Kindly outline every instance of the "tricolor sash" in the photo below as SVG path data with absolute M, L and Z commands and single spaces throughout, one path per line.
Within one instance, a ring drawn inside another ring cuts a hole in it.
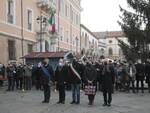
M 72 70 L 75 74 L 78 79 L 81 80 L 81 78 L 79 74 L 74 68 L 72 64 L 70 66 Z
M 51 76 L 48 70 L 48 69 L 43 66 L 40 68 L 42 68 L 42 72 L 43 71 L 45 76 L 49 78 L 49 80 L 51 80 Z

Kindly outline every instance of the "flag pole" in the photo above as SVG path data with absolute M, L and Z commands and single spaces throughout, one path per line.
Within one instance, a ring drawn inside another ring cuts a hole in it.
M 59 44 L 60 46 L 59 41 L 59 35 L 60 37 L 59 32 L 59 26 L 60 22 L 59 24 L 60 18 L 59 19 L 60 13 L 60 0 L 58 0 L 58 53 L 59 51 Z

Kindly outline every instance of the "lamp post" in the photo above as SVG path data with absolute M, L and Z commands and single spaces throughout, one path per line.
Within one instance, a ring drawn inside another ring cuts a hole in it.
M 41 16 L 40 15 L 37 19 L 38 23 L 40 23 L 40 52 L 42 52 L 42 40 L 43 28 L 43 23 L 46 23 L 47 19 L 45 17 Z
M 23 29 L 24 25 L 22 24 L 24 24 L 23 13 L 23 0 L 21 0 L 21 38 L 22 36 L 21 40 L 21 44 L 22 54 L 22 58 L 24 55 L 24 30 Z M 23 65 L 24 63 L 24 58 L 23 60 Z

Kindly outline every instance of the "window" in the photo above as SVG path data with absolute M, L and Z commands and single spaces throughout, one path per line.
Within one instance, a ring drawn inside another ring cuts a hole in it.
M 7 22 L 13 24 L 14 22 L 14 8 L 15 10 L 14 5 L 14 0 L 7 0 L 7 9 L 8 7 L 7 11 L 8 9 L 7 16 Z
M 28 26 L 28 30 L 32 30 L 32 11 L 30 10 L 27 11 L 27 16 Z
M 92 45 L 94 45 L 94 39 L 92 39 Z
M 64 35 L 63 29 L 64 28 L 60 27 L 60 40 L 63 41 Z
M 78 26 L 79 22 L 79 17 L 80 16 L 76 15 L 76 23 Z
M 68 44 L 69 40 L 69 33 L 70 32 L 66 31 L 66 41 Z
M 84 32 L 82 32 L 82 37 L 84 37 Z
M 60 0 L 60 10 L 61 14 L 64 14 L 64 0 Z
M 73 10 L 71 4 L 70 6 L 70 18 L 73 23 Z
M 112 42 L 112 40 L 109 40 L 110 45 Z
M 108 52 L 109 56 L 112 56 L 113 54 L 113 49 L 111 48 L 110 47 Z
M 33 51 L 33 45 L 32 44 L 28 44 L 28 53 L 34 52 Z
M 123 56 L 121 55 L 123 54 L 121 49 L 119 49 L 119 56 Z
M 104 53 L 104 49 L 102 47 L 101 50 L 102 56 Z
M 86 32 L 85 34 L 85 46 L 87 46 L 88 41 L 88 37 Z
M 9 60 L 16 60 L 16 54 L 15 41 L 12 40 L 8 40 L 8 52 Z
M 49 45 L 48 41 L 45 41 L 45 52 L 49 52 Z
M 69 15 L 69 8 L 67 4 L 65 6 L 65 16 L 68 17 Z

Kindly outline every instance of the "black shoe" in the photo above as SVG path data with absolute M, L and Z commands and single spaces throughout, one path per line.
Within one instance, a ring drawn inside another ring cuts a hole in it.
M 77 102 L 73 101 L 69 104 L 75 104 Z
M 65 101 L 62 101 L 61 104 L 65 104 Z
M 45 103 L 47 101 L 42 101 L 42 103 Z
M 44 102 L 47 103 L 49 103 L 49 101 Z
M 106 105 L 109 107 L 112 105 L 109 103 Z
M 104 103 L 103 106 L 107 106 L 107 103 Z
M 57 104 L 60 104 L 61 102 L 62 101 L 58 101 Z
M 42 103 L 49 103 L 49 101 L 42 101 Z
M 79 100 L 78 102 L 75 102 L 75 104 L 80 104 Z
M 92 105 L 92 102 L 89 102 L 88 105 Z

